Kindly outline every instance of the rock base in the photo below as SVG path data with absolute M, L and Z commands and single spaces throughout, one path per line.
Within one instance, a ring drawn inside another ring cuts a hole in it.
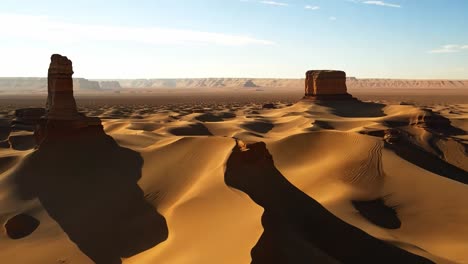
M 34 134 L 36 143 L 36 145 L 40 148 L 41 145 L 47 142 L 56 141 L 65 141 L 69 139 L 72 140 L 75 136 L 80 135 L 90 135 L 90 136 L 103 133 L 103 127 L 99 118 L 95 117 L 84 117 L 84 116 L 77 120 L 64 120 L 42 119 L 36 127 Z
M 353 100 L 358 100 L 349 94 L 334 94 L 332 95 L 306 95 L 301 99 L 304 101 L 334 101 Z
M 22 109 L 17 109 L 15 112 L 15 118 L 12 120 L 11 125 L 11 129 L 15 131 L 25 130 L 28 131 L 34 131 L 34 130 L 36 126 L 40 121 L 41 117 L 45 115 L 47 113 L 46 112 L 45 108 L 24 108 Z

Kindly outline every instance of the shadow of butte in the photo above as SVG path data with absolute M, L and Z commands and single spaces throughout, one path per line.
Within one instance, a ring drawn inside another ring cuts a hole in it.
M 369 102 L 363 102 L 356 99 L 354 100 L 330 101 L 320 101 L 316 102 L 316 104 L 330 108 L 332 114 L 342 117 L 381 117 L 385 116 L 383 109 L 385 106 L 384 104 Z
M 347 223 L 336 217 L 320 204 L 290 183 L 276 168 L 272 157 L 266 148 L 265 142 L 250 144 L 245 148 L 235 147 L 228 160 L 225 173 L 225 183 L 248 194 L 252 200 L 264 208 L 264 213 L 262 217 L 262 224 L 264 228 L 264 233 L 251 251 L 252 263 L 310 263 L 314 261 L 321 263 L 388 263 L 434 263 L 429 260 L 382 241 Z M 302 250 L 297 250 L 298 244 Z

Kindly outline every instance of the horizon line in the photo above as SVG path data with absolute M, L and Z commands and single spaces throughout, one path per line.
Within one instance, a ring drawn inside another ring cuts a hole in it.
M 302 77 L 246 77 L 162 77 L 140 78 L 98 78 L 76 77 L 71 77 L 74 79 L 85 79 L 93 81 L 108 81 L 131 80 L 175 80 L 198 79 L 240 79 L 263 80 L 267 79 L 282 80 L 302 80 L 306 78 Z M 354 78 L 360 80 L 378 79 L 379 80 L 409 80 L 432 81 L 442 80 L 457 81 L 468 81 L 468 77 L 464 79 L 456 78 L 409 78 L 387 77 L 366 77 L 346 76 L 346 78 Z M 47 79 L 47 76 L 40 77 L 36 76 L 0 76 L 0 79 L 11 79 L 15 78 L 19 79 L 21 78 L 28 79 Z

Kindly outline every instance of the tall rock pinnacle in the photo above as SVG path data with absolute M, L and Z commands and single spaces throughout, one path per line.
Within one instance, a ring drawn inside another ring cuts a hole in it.
M 51 55 L 51 62 L 48 71 L 48 97 L 46 107 L 47 113 L 46 118 L 50 120 L 76 120 L 82 118 L 78 113 L 75 100 L 73 94 L 73 82 L 72 77 L 73 73 L 72 62 L 67 57 L 56 54 Z
M 92 137 L 104 133 L 102 128 L 101 121 L 98 117 L 87 117 L 83 114 L 78 112 L 73 92 L 73 81 L 72 77 L 73 73 L 72 63 L 67 57 L 55 54 L 51 58 L 51 62 L 48 71 L 48 95 L 45 112 L 45 115 L 38 120 L 34 132 L 36 144 L 39 148 L 48 142 L 69 140 L 81 136 L 87 135 Z

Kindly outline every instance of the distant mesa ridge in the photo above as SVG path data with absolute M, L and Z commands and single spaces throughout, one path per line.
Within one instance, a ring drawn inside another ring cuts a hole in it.
M 170 79 L 97 79 L 93 80 L 82 78 L 73 78 L 74 91 L 78 93 L 95 92 L 114 90 L 129 89 L 176 88 L 200 88 L 223 87 L 243 87 L 247 88 L 252 87 L 296 88 L 303 87 L 304 83 L 304 79 L 285 79 L 263 78 L 192 78 Z M 420 88 L 429 89 L 468 89 L 468 80 L 433 80 L 389 79 L 360 79 L 353 77 L 346 77 L 346 84 L 348 89 L 383 89 L 387 88 L 396 89 L 416 89 Z M 25 77 L 0 77 L 0 92 L 19 93 L 28 91 L 41 92 L 45 93 L 47 90 L 47 78 Z
M 253 80 L 248 80 L 244 83 L 243 87 L 250 88 L 251 88 L 260 87 L 254 83 Z

